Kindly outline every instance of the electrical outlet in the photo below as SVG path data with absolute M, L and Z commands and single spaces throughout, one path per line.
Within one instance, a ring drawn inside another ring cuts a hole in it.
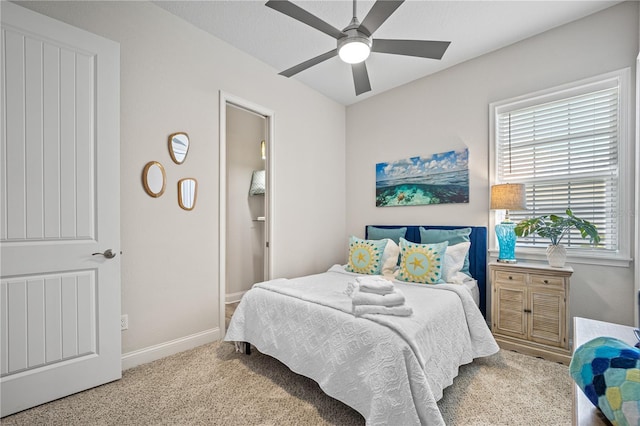
M 121 330 L 127 330 L 128 328 L 128 314 L 127 316 L 126 314 L 121 316 Z

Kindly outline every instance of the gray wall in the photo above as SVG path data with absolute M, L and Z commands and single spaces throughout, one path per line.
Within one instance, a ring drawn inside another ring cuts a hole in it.
M 346 238 L 349 234 L 362 235 L 365 223 L 463 224 L 488 225 L 488 103 L 629 66 L 634 67 L 638 49 L 638 3 L 625 3 L 375 97 L 346 108 L 294 81 L 278 76 L 277 71 L 147 2 L 22 2 L 24 6 L 121 43 L 121 114 L 122 308 L 129 316 L 129 330 L 123 332 L 123 352 L 127 353 L 218 328 L 218 163 L 218 99 L 220 89 L 276 112 L 274 220 L 272 250 L 275 277 L 289 277 L 322 271 L 346 259 Z M 374 202 L 374 163 L 466 147 L 470 148 L 470 204 L 376 209 Z M 631 268 L 605 268 L 574 263 L 576 271 L 572 284 L 572 314 L 630 324 L 633 320 L 633 276 Z M 165 194 L 157 200 L 146 195 L 139 181 L 143 166 L 150 160 L 160 161 L 166 166 L 168 185 Z M 177 180 L 188 175 L 199 179 L 199 197 L 195 210 L 187 212 L 177 208 Z M 176 131 L 188 131 L 192 142 L 189 157 L 181 167 L 172 163 L 167 152 L 167 135 Z
M 274 258 L 273 277 L 287 277 L 319 272 L 343 258 L 345 217 L 345 108 L 292 79 L 282 78 L 275 70 L 148 2 L 22 2 L 23 6 L 121 43 L 121 164 L 122 312 L 129 315 L 129 329 L 122 334 L 123 354 L 204 333 L 214 337 L 219 329 L 218 243 L 219 91 L 229 93 L 275 112 L 275 208 L 271 254 Z M 146 195 L 141 184 L 142 167 L 150 160 L 161 161 L 166 169 L 168 182 L 165 194 L 157 200 Z M 167 135 L 177 131 L 187 131 L 192 144 L 186 162 L 179 166 L 171 162 L 167 149 Z M 199 183 L 197 204 L 192 212 L 181 210 L 177 203 L 177 179 L 187 176 L 195 177 Z M 327 173 L 327 164 L 338 173 Z
M 365 224 L 419 224 L 488 225 L 489 205 L 489 126 L 488 105 L 492 102 L 510 98 L 630 66 L 634 77 L 638 46 L 638 2 L 626 2 L 590 16 L 464 63 L 351 106 L 347 108 L 347 233 L 363 236 Z M 375 163 L 441 152 L 465 147 L 469 148 L 470 200 L 468 204 L 375 208 Z M 606 267 L 572 263 L 575 270 L 571 285 L 571 315 L 629 324 L 634 324 L 633 263 L 628 267 Z M 634 83 L 630 95 L 630 105 L 634 105 L 635 87 Z M 634 108 L 629 117 L 636 117 Z M 630 188 L 630 193 L 638 192 Z

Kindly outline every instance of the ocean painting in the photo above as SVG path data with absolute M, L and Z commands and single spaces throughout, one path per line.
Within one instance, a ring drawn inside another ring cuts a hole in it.
M 433 154 L 429 157 L 414 157 L 393 162 L 376 164 L 376 207 L 459 203 L 469 203 L 469 195 L 468 149 Z

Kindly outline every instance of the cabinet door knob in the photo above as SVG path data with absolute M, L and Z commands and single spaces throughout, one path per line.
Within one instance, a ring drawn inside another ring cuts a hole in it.
M 533 312 L 529 309 L 524 309 L 524 312 L 526 313 L 530 313 Z
M 511 276 L 508 277 L 509 280 L 513 280 L 513 277 Z

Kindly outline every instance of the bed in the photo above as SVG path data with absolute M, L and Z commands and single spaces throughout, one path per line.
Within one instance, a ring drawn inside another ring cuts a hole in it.
M 445 425 L 436 403 L 442 397 L 444 388 L 452 384 L 460 366 L 471 362 L 476 358 L 492 355 L 499 350 L 484 320 L 486 265 L 486 227 L 471 227 L 468 260 L 469 271 L 477 283 L 478 301 L 474 300 L 469 286 L 448 283 L 429 285 L 394 280 L 393 284 L 406 298 L 405 304 L 413 309 L 410 316 L 367 314 L 355 317 L 351 298 L 346 291 L 351 283 L 364 275 L 349 271 L 344 265 L 334 265 L 327 272 L 293 279 L 277 279 L 256 284 L 244 295 L 233 316 L 224 340 L 252 345 L 260 351 L 281 361 L 294 372 L 315 380 L 326 394 L 349 405 L 363 415 L 367 424 Z M 407 227 L 404 244 L 421 242 L 420 226 L 376 226 L 368 229 L 365 238 L 370 237 L 369 229 L 394 230 Z M 466 227 L 435 227 L 423 226 L 422 229 L 457 230 Z

